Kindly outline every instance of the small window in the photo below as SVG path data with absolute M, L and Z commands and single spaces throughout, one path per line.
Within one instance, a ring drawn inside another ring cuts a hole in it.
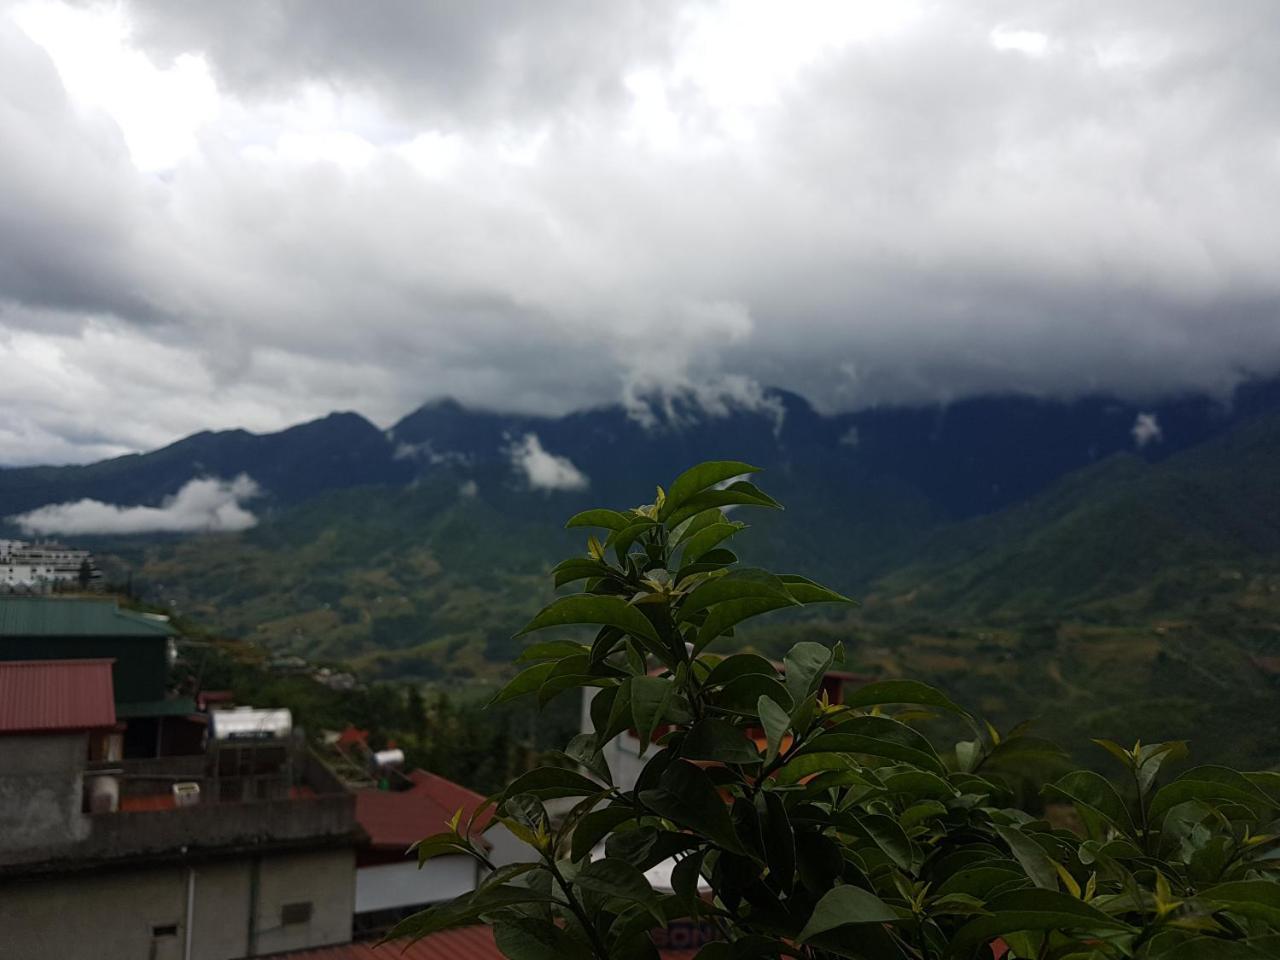
M 162 925 L 152 925 L 152 937 L 156 939 L 165 938 L 176 937 L 178 933 L 178 924 L 166 924 Z
M 281 921 L 282 925 L 306 923 L 310 921 L 312 914 L 312 903 L 309 901 L 284 904 L 281 909 Z

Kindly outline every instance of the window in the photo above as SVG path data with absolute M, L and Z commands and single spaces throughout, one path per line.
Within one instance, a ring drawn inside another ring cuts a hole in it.
M 281 910 L 281 921 L 282 925 L 306 923 L 311 919 L 312 911 L 312 905 L 311 901 L 283 904 Z

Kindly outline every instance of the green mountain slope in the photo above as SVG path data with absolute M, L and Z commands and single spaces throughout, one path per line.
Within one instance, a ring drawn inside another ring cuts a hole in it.
M 776 655 L 798 639 L 843 640 L 854 664 L 872 673 L 915 676 L 935 682 L 1005 726 L 1034 717 L 1046 733 L 1078 744 L 1091 735 L 1117 739 L 1183 737 L 1213 745 L 1213 758 L 1264 766 L 1280 763 L 1280 684 L 1268 671 L 1269 657 L 1280 656 L 1280 418 L 1258 420 L 1155 465 L 1120 455 L 1070 475 L 1034 499 L 990 516 L 942 527 L 914 500 L 887 492 L 872 504 L 810 496 L 790 477 L 761 480 L 789 506 L 784 514 L 748 518 L 757 526 L 740 540 L 745 559 L 810 572 L 866 600 L 864 608 L 839 618 L 781 619 L 737 638 L 742 645 Z M 365 488 L 334 492 L 278 514 L 246 534 L 121 547 L 116 574 L 128 564 L 141 591 L 199 620 L 278 652 L 349 663 L 368 678 L 398 678 L 454 685 L 501 676 L 520 644 L 510 636 L 551 594 L 547 573 L 553 562 L 581 548 L 581 531 L 563 531 L 564 503 L 551 497 L 500 490 L 487 501 L 444 472 L 404 489 Z

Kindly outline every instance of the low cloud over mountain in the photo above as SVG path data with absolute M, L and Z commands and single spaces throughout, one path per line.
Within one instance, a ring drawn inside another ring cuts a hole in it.
M 258 520 L 243 504 L 259 494 L 257 484 L 246 474 L 229 481 L 209 478 L 191 480 L 159 506 L 119 506 L 88 498 L 77 501 L 47 505 L 9 519 L 27 533 L 39 535 L 113 535 L 167 532 L 235 532 L 253 527 Z

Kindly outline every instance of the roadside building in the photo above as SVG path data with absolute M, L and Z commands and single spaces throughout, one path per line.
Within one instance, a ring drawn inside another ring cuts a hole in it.
M 121 609 L 112 599 L 14 596 L 0 595 L 0 661 L 111 658 L 116 716 L 128 721 L 123 747 L 125 758 L 168 755 L 188 748 L 202 736 L 202 728 L 186 719 L 197 713 L 193 699 L 169 695 L 169 670 L 175 656 L 177 632 L 166 617 Z
M 226 960 L 349 941 L 355 890 L 355 849 L 362 837 L 355 820 L 355 798 L 307 749 L 278 711 L 231 711 L 210 717 L 208 740 L 199 750 L 129 758 L 112 747 L 127 738 L 128 721 L 117 714 L 111 659 L 0 662 L 0 960 L 24 960 L 37 956 L 93 957 L 97 960 Z
M 0 539 L 0 590 L 21 593 L 47 593 L 60 587 L 73 586 L 89 590 L 101 590 L 102 578 L 89 551 L 67 547 L 55 542 L 31 542 L 12 539 Z

